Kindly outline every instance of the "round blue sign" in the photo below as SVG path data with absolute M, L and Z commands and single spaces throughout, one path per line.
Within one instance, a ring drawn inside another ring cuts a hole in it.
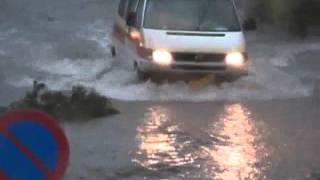
M 31 110 L 19 110 L 5 114 L 0 118 L 0 180 L 20 180 L 24 179 L 41 180 L 54 180 L 61 179 L 66 169 L 69 156 L 69 146 L 66 137 L 54 119 L 43 113 Z

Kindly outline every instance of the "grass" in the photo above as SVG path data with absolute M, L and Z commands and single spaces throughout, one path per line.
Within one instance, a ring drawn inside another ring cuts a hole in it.
M 70 121 L 87 120 L 94 118 L 104 117 L 120 113 L 116 108 L 114 108 L 111 102 L 108 98 L 103 96 L 99 94 L 95 91 L 82 86 L 74 86 L 70 92 L 53 91 L 47 90 L 46 85 L 41 83 L 34 82 L 33 91 L 27 92 L 25 96 L 22 100 L 12 103 L 7 109 L 11 110 L 15 109 L 26 108 L 36 109 L 47 113 L 56 118 L 60 120 L 68 120 Z M 1 109 L 6 111 L 6 108 Z

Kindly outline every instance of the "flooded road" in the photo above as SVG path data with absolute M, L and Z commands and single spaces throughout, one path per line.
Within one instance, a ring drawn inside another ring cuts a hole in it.
M 102 119 L 81 125 L 69 124 L 64 124 L 65 129 L 71 141 L 72 158 L 66 179 L 193 179 L 226 180 L 286 179 L 299 180 L 320 178 L 320 159 L 318 154 L 320 150 L 320 142 L 319 99 L 309 98 L 305 99 L 279 100 L 275 101 L 196 103 L 168 102 L 164 103 L 148 102 L 132 103 L 119 102 L 115 103 L 122 110 L 122 115 L 107 119 Z
M 136 162 L 141 166 L 153 170 L 160 170 L 163 168 L 176 168 L 180 167 L 185 168 L 189 166 L 198 171 L 197 173 L 191 173 L 187 170 L 186 174 L 181 173 L 181 178 L 191 177 L 194 178 L 219 179 L 252 179 L 261 177 L 261 169 L 255 166 L 262 158 L 260 152 L 265 149 L 263 144 L 259 143 L 259 136 L 257 128 L 250 117 L 250 113 L 240 104 L 239 103 L 225 105 L 215 121 L 213 117 L 213 119 L 207 123 L 205 127 L 188 124 L 181 121 L 176 122 L 165 107 L 158 106 L 150 109 L 145 120 L 145 124 L 138 128 L 138 133 L 137 137 L 140 144 L 137 153 L 141 160 Z M 195 137 L 188 133 L 184 132 L 184 126 L 196 128 L 192 130 L 199 132 L 199 137 Z M 198 117 L 192 121 L 202 121 Z
M 250 67 L 249 76 L 232 83 L 224 83 L 220 86 L 210 84 L 195 90 L 187 83 L 183 81 L 159 84 L 151 82 L 139 82 L 135 75 L 131 59 L 125 56 L 118 59 L 112 58 L 108 48 L 110 44 L 109 36 L 112 29 L 113 15 L 117 6 L 117 0 L 29 0 L 7 0 L 0 15 L 0 106 L 5 106 L 22 97 L 32 86 L 34 80 L 46 83 L 49 88 L 55 90 L 69 90 L 75 85 L 82 85 L 95 89 L 98 93 L 114 100 L 115 106 L 120 109 L 121 114 L 113 117 L 97 119 L 79 123 L 69 123 L 65 122 L 61 124 L 67 135 L 71 146 L 71 159 L 65 179 L 69 180 L 88 179 L 92 180 L 111 179 L 189 179 L 224 180 L 318 180 L 320 176 L 320 110 L 320 69 L 320 37 L 309 37 L 305 39 L 299 39 L 262 27 L 256 32 L 246 33 Z

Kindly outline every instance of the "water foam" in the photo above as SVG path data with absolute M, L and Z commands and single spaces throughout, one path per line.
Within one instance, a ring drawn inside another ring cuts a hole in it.
M 282 67 L 288 66 L 297 53 L 306 51 L 312 49 L 320 49 L 320 44 L 318 40 L 312 42 L 295 40 L 290 42 L 278 40 L 266 41 L 257 34 L 248 34 L 248 47 L 250 59 L 250 75 L 233 83 L 225 83 L 218 87 L 214 85 L 209 85 L 195 90 L 187 82 L 177 82 L 160 84 L 156 84 L 152 82 L 139 82 L 130 63 L 126 62 L 126 58 L 122 58 L 120 63 L 114 60 L 109 53 L 108 47 L 110 42 L 109 37 L 112 22 L 110 18 L 108 22 L 98 20 L 92 23 L 82 27 L 79 31 L 73 33 L 73 43 L 63 39 L 52 42 L 45 38 L 40 42 L 30 42 L 24 45 L 25 51 L 31 53 L 26 55 L 29 58 L 23 62 L 28 68 L 33 69 L 32 73 L 25 72 L 19 74 L 13 78 L 8 77 L 7 82 L 15 86 L 31 86 L 33 79 L 42 81 L 48 84 L 49 88 L 57 90 L 65 89 L 69 89 L 74 85 L 83 85 L 92 87 L 102 94 L 115 99 L 135 101 L 152 100 L 171 100 L 204 101 L 227 100 L 268 99 L 291 98 L 309 96 L 312 92 L 312 87 L 302 83 L 299 77 L 291 75 L 281 70 Z M 20 33 L 20 37 L 24 37 L 21 33 L 27 34 L 29 32 L 15 31 L 11 33 L 6 32 L 6 37 L 3 42 L 14 37 L 9 35 Z M 9 47 L 4 47 L 1 52 L 3 54 L 13 53 L 5 50 Z
M 77 68 L 73 65 L 69 66 L 70 70 L 66 70 L 64 63 L 59 63 L 55 62 L 55 69 L 59 69 L 63 72 L 68 72 L 71 76 L 61 78 L 57 84 L 54 80 L 47 80 L 48 84 L 54 89 L 69 88 L 73 85 L 81 84 L 95 88 L 100 93 L 109 97 L 122 100 L 140 100 L 174 100 L 203 101 L 226 100 L 261 99 L 270 99 L 289 98 L 302 97 L 310 95 L 313 87 L 309 87 L 302 83 L 299 78 L 286 73 L 278 68 L 287 66 L 290 60 L 294 57 L 295 53 L 302 52 L 313 48 L 315 49 L 320 47 L 318 43 L 295 43 L 289 44 L 285 42 L 270 42 L 266 43 L 257 41 L 249 43 L 249 52 L 251 61 L 250 66 L 250 75 L 233 83 L 225 83 L 221 86 L 209 85 L 196 90 L 185 82 L 179 82 L 159 84 L 151 82 L 139 82 L 135 76 L 135 72 L 124 63 L 117 63 L 116 65 L 110 66 L 114 60 L 110 57 L 102 63 L 97 60 L 97 66 L 90 67 L 97 70 L 83 78 L 78 78 L 85 74 L 83 70 L 87 68 L 87 64 L 77 64 Z M 96 78 L 95 72 L 101 71 L 101 67 L 104 62 L 106 68 L 101 77 Z M 105 41 L 105 39 L 96 38 L 97 41 Z M 72 74 L 75 70 L 78 72 Z

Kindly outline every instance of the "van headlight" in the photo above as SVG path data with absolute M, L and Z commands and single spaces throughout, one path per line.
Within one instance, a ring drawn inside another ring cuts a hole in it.
M 232 53 L 228 53 L 225 58 L 225 63 L 229 66 L 236 67 L 240 67 L 244 66 L 245 62 L 245 58 L 243 54 L 239 52 L 230 52 Z
M 155 62 L 155 63 L 160 65 L 167 66 L 171 64 L 172 64 L 173 59 L 172 55 L 169 51 L 163 50 L 154 50 L 152 54 L 153 62 Z

